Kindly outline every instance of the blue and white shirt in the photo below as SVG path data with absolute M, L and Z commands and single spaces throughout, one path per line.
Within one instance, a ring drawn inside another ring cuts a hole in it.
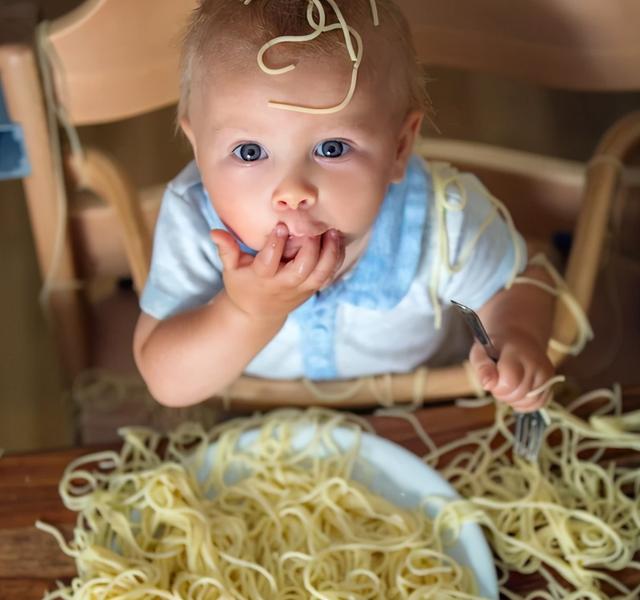
M 461 270 L 454 273 L 444 272 L 437 287 L 443 311 L 441 328 L 435 328 L 435 314 L 428 287 L 437 254 L 438 232 L 436 226 L 433 183 L 429 164 L 414 156 L 401 183 L 391 184 L 372 229 L 367 248 L 353 268 L 334 284 L 319 292 L 291 313 L 280 331 L 247 366 L 245 374 L 273 378 L 341 379 L 391 372 L 407 372 L 424 363 L 434 366 L 451 364 L 465 357 L 470 343 L 460 317 L 449 308 L 452 298 L 477 310 L 509 281 L 514 268 L 519 272 L 527 263 L 523 238 L 517 233 L 514 239 L 503 219 L 496 217 L 482 233 Z M 196 165 L 192 161 L 167 187 L 157 222 L 150 273 L 140 301 L 142 311 L 159 320 L 210 301 L 223 288 L 222 263 L 209 234 L 211 229 L 226 229 L 210 203 Z M 487 193 L 472 174 L 458 174 L 456 185 L 446 188 L 447 203 L 454 205 L 466 194 L 464 209 L 447 213 L 446 224 L 451 264 L 455 264 L 466 244 L 475 238 L 489 215 L 495 212 Z

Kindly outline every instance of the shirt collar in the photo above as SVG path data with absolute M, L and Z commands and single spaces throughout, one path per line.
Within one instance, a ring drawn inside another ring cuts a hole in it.
M 398 183 L 391 184 L 372 229 L 370 240 L 363 255 L 356 264 L 351 274 L 335 284 L 340 301 L 366 308 L 388 309 L 396 306 L 407 293 L 416 274 L 422 250 L 430 183 L 422 160 L 415 155 L 410 160 L 405 177 Z

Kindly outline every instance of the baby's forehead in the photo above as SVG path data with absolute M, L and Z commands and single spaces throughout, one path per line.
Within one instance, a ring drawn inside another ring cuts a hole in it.
M 337 70 L 357 74 L 358 88 L 363 88 L 366 81 L 379 93 L 387 91 L 407 108 L 422 109 L 425 103 L 421 70 L 416 61 L 408 25 L 393 0 L 346 0 L 338 5 L 307 0 L 264 0 L 253 2 L 237 0 L 204 0 L 185 35 L 181 76 L 180 114 L 185 115 L 193 91 L 198 92 L 202 81 L 224 82 L 233 70 L 255 70 L 259 54 L 263 59 L 262 68 L 266 71 L 309 61 L 316 65 L 321 61 L 331 61 Z M 355 59 L 360 47 L 362 51 L 361 64 Z M 309 6 L 316 6 L 315 11 L 308 12 Z
M 254 51 L 244 52 L 231 62 L 218 55 L 208 65 L 208 72 L 201 82 L 201 93 L 208 98 L 204 105 L 210 109 L 224 102 L 226 111 L 233 98 L 252 102 L 253 106 L 266 105 L 271 101 L 282 102 L 296 106 L 331 107 L 340 103 L 350 88 L 353 65 L 345 53 L 323 54 L 317 57 L 303 53 L 293 54 L 280 53 L 277 60 L 267 63 L 275 68 L 291 64 L 295 68 L 288 72 L 276 75 L 265 73 L 259 66 Z M 354 93 L 349 103 L 338 112 L 348 120 L 362 113 L 370 120 L 373 110 L 379 115 L 380 119 L 403 112 L 402 94 L 394 94 L 394 87 L 379 66 L 359 71 Z M 317 116 L 312 114 L 310 118 L 317 120 Z M 282 109 L 269 109 L 278 112 Z
M 199 43 L 189 46 L 196 53 L 186 54 L 190 59 L 184 72 L 181 106 L 185 108 L 189 95 L 226 83 L 238 73 L 249 73 L 258 81 L 264 80 L 263 74 L 277 81 L 292 68 L 300 78 L 300 86 L 317 79 L 327 79 L 333 85 L 335 76 L 345 77 L 347 81 L 342 97 L 333 96 L 332 104 L 313 104 L 325 111 L 342 109 L 350 103 L 354 90 L 362 95 L 375 94 L 388 97 L 384 104 L 394 104 L 393 111 L 403 113 L 418 103 L 415 90 L 418 79 L 415 62 L 405 30 L 393 18 L 392 13 L 384 14 L 379 24 L 374 24 L 368 0 L 358 0 L 344 6 L 348 8 L 339 23 L 328 19 L 327 25 L 320 25 L 311 19 L 302 23 L 299 13 L 292 20 L 280 19 L 281 13 L 274 9 L 286 0 L 274 0 L 274 8 L 264 12 L 246 13 L 248 18 L 240 18 L 243 13 L 235 13 L 236 18 L 211 24 L 207 35 L 199 37 Z M 268 11 L 268 18 L 262 23 L 257 15 L 266 16 Z M 251 78 L 242 80 L 246 86 L 251 85 Z M 296 108 L 308 109 L 309 105 L 296 105 Z
M 343 42 L 322 45 L 299 42 L 277 44 L 266 51 L 263 56 L 263 62 L 268 68 L 279 69 L 291 65 L 298 75 L 319 79 L 332 75 L 349 78 L 354 68 L 354 64 Z M 212 83 L 220 83 L 233 78 L 238 74 L 251 76 L 261 80 L 265 76 L 276 82 L 283 77 L 279 74 L 267 74 L 259 65 L 258 56 L 262 47 L 262 38 L 251 40 L 238 35 L 241 31 L 236 32 L 230 31 L 203 55 L 199 57 L 200 76 Z M 379 93 L 381 87 L 392 87 L 392 80 L 399 77 L 406 70 L 401 54 L 381 45 L 378 40 L 365 36 L 363 40 L 363 51 L 361 63 L 358 68 L 358 87 L 367 93 Z M 251 83 L 251 79 L 245 79 L 247 85 Z

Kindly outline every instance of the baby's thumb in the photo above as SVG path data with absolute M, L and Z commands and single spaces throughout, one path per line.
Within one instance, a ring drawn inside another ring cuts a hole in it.
M 231 270 L 237 268 L 239 261 L 241 251 L 236 241 L 230 233 L 223 230 L 217 229 L 211 231 L 211 239 L 216 244 L 221 261 L 225 270 Z
M 469 355 L 469 360 L 475 372 L 479 382 L 484 390 L 491 391 L 498 382 L 499 378 L 498 370 L 495 362 L 488 357 L 484 349 L 477 341 L 473 345 Z

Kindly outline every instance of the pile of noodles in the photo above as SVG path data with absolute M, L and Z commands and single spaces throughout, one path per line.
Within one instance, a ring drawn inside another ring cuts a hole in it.
M 361 599 L 476 598 L 473 576 L 445 553 L 445 540 L 452 536 L 427 517 L 423 509 L 405 510 L 393 505 L 349 478 L 357 458 L 360 427 L 333 412 L 315 411 L 279 411 L 265 417 L 237 420 L 206 433 L 199 425 L 187 424 L 169 435 L 168 446 L 161 453 L 161 436 L 145 429 L 123 430 L 124 442 L 121 452 L 105 452 L 83 457 L 69 465 L 59 487 L 65 506 L 79 513 L 73 539 L 67 544 L 56 529 L 40 522 L 37 526 L 56 536 L 64 552 L 75 558 L 79 575 L 69 585 L 49 593 L 46 598 L 79 599 L 89 598 L 254 599 Z M 336 445 L 331 434 L 337 426 L 352 428 L 355 433 L 353 445 L 345 450 Z M 292 442 L 299 427 L 312 427 L 313 440 L 299 448 Z M 258 426 L 254 439 L 245 447 L 237 444 L 242 433 Z M 208 450 L 213 439 L 216 443 L 213 457 Z
M 640 598 L 640 583 L 625 585 L 615 574 L 624 570 L 632 574 L 626 581 L 640 581 L 640 410 L 623 414 L 620 391 L 617 387 L 612 390 L 597 390 L 582 396 L 565 408 L 553 402 L 547 410 L 550 423 L 537 463 L 513 456 L 513 413 L 499 402 L 496 406 L 496 421 L 491 427 L 471 432 L 447 446 L 436 447 L 413 414 L 385 409 L 381 414 L 410 421 L 428 449 L 423 460 L 443 473 L 465 500 L 445 504 L 439 517 L 454 529 L 469 519 L 482 524 L 504 575 L 501 591 L 506 598 L 516 599 L 599 600 L 603 599 L 632 600 Z M 545 582 L 544 589 L 521 596 L 510 591 L 505 584 L 510 572 L 542 576 Z M 573 413 L 579 408 L 591 415 L 586 422 Z M 466 405 L 473 411 L 473 402 Z
M 367 423 L 354 417 L 319 409 L 282 411 L 223 424 L 207 432 L 195 424 L 186 424 L 170 435 L 165 449 L 160 435 L 145 429 L 126 429 L 121 452 L 104 452 L 79 459 L 69 466 L 59 486 L 65 505 L 79 514 L 72 542 L 66 543 L 56 529 L 40 522 L 37 526 L 56 535 L 63 550 L 77 561 L 78 575 L 70 584 L 48 594 L 47 599 L 114 598 L 317 598 L 321 599 L 408 598 L 475 598 L 473 576 L 446 556 L 446 546 L 466 521 L 483 525 L 502 572 L 501 591 L 507 599 L 634 600 L 640 597 L 640 584 L 625 585 L 615 573 L 626 570 L 625 581 L 638 581 L 640 542 L 640 411 L 623 414 L 619 389 L 587 393 L 566 408 L 554 403 L 548 407 L 549 427 L 537 463 L 513 456 L 513 417 L 508 408 L 498 403 L 494 424 L 438 448 L 413 414 L 396 409 L 379 411 L 383 417 L 409 420 L 428 448 L 424 462 L 439 469 L 464 498 L 445 503 L 433 521 L 422 512 L 399 509 L 350 479 L 358 457 L 358 443 L 342 451 L 333 441 L 332 430 L 347 427 L 357 433 Z M 513 573 L 541 575 L 544 587 L 522 596 L 508 590 L 507 579 Z M 296 428 L 311 425 L 316 434 L 307 447 L 293 444 Z M 240 448 L 237 441 L 247 430 L 258 428 L 253 440 Z M 578 407 L 592 415 L 586 421 L 574 415 Z M 207 455 L 212 441 L 216 441 L 214 457 Z

